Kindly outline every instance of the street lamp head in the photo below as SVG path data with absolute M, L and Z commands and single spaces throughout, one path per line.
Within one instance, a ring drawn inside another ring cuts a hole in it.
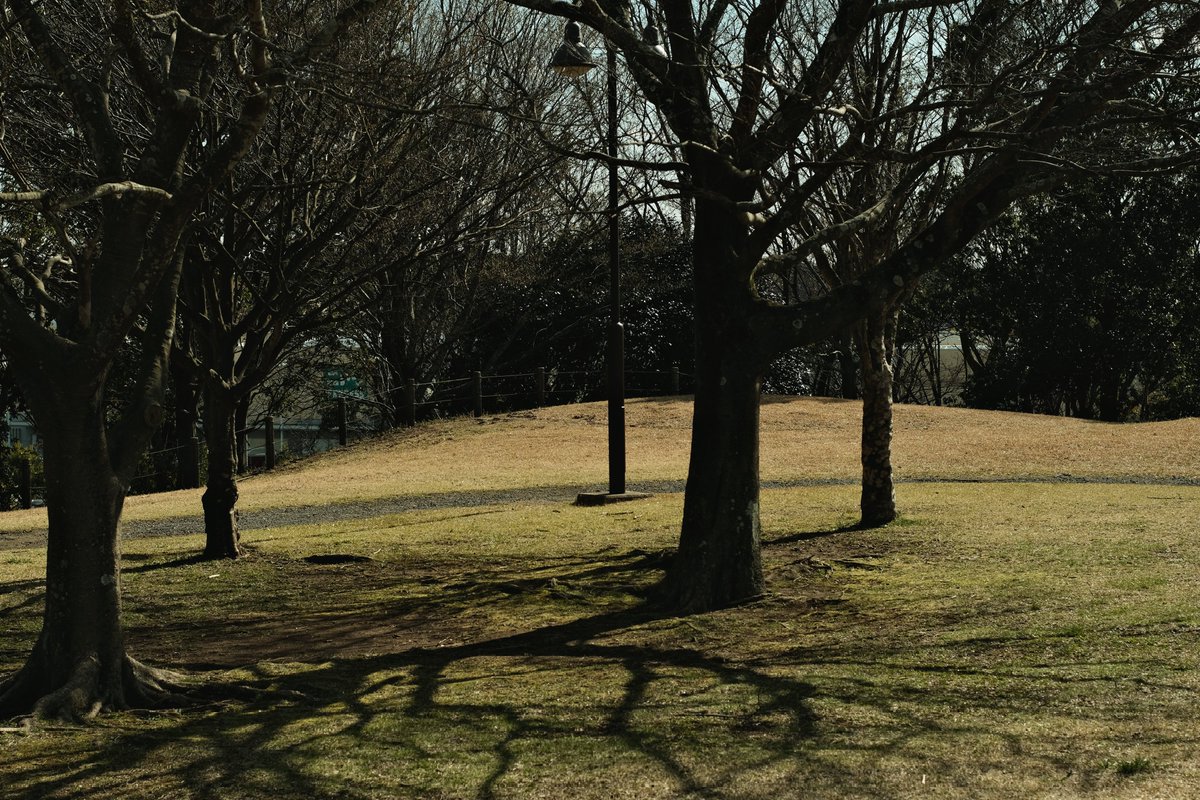
M 591 58 L 587 49 L 582 46 L 580 25 L 574 21 L 568 21 L 565 26 L 563 42 L 555 52 L 548 66 L 556 72 L 567 77 L 578 77 L 598 66 Z
M 653 25 L 648 25 L 644 30 L 643 39 L 657 54 L 665 58 L 669 57 L 662 42 L 661 35 L 657 26 Z

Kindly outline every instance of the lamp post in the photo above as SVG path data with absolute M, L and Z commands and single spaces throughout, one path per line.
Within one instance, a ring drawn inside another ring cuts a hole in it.
M 609 488 L 607 492 L 584 492 L 577 495 L 577 505 L 597 505 L 645 497 L 646 493 L 626 491 L 625 407 L 624 402 L 624 328 L 621 318 L 621 303 L 619 237 L 618 132 L 617 78 L 615 49 L 610 42 L 606 46 L 608 191 L 608 241 L 610 318 L 609 322 L 607 355 Z M 581 44 L 581 29 L 576 21 L 567 21 L 564 31 L 564 39 L 549 63 L 550 68 L 567 77 L 581 76 L 597 66 L 588 50 Z M 660 44 L 658 30 L 652 26 L 646 29 L 646 41 L 665 56 L 665 51 Z

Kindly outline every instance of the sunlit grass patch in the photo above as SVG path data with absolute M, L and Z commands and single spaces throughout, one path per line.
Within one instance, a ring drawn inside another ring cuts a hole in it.
M 643 606 L 676 541 L 682 496 L 668 493 L 623 506 L 586 510 L 542 499 L 438 508 L 244 532 L 248 556 L 236 562 L 198 561 L 198 536 L 129 537 L 123 542 L 127 632 L 133 653 L 157 665 L 188 668 L 200 681 L 254 684 L 266 694 L 178 711 L 111 715 L 86 728 L 3 735 L 0 780 L 4 798 L 579 798 L 1182 798 L 1200 796 L 1195 710 L 1200 693 L 1200 546 L 1190 522 L 1200 516 L 1200 488 L 1172 485 L 931 483 L 900 486 L 901 521 L 879 530 L 855 530 L 856 486 L 767 489 L 762 500 L 768 598 L 743 607 L 678 619 Z M 18 666 L 38 633 L 43 555 L 39 549 L 0 550 L 0 669 Z

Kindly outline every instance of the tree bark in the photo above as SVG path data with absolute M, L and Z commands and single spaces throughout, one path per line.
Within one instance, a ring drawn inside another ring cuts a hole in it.
M 79 721 L 103 711 L 158 704 L 175 697 L 162 674 L 136 662 L 126 652 L 121 621 L 118 523 L 126 492 L 110 463 L 100 398 L 71 402 L 60 395 L 57 414 L 40 416 L 47 479 L 46 496 L 49 523 L 47 552 L 46 595 L 42 631 L 24 667 L 0 685 L 0 719 L 30 713 L 34 716 Z
M 761 531 L 759 513 L 759 378 L 733 362 L 732 354 L 727 352 L 721 357 L 699 357 L 694 407 L 692 443 L 679 548 L 663 585 L 672 608 L 688 613 L 728 606 L 760 596 L 764 590 L 760 548 Z
M 238 558 L 241 554 L 237 502 L 239 495 L 237 484 L 237 442 L 234 419 L 236 404 L 230 392 L 223 386 L 213 385 L 214 379 L 206 386 L 204 422 L 207 451 L 206 489 L 202 497 L 204 513 L 206 541 L 204 556 L 208 558 Z
M 680 543 L 663 585 L 666 600 L 675 610 L 690 613 L 728 606 L 761 596 L 764 588 L 760 549 L 759 486 L 759 425 L 760 383 L 764 360 L 756 348 L 758 339 L 749 326 L 754 298 L 747 290 L 749 274 L 740 270 L 739 252 L 748 228 L 725 204 L 697 199 L 693 254 L 696 316 L 696 379 L 691 450 Z M 720 186 L 723 195 L 738 197 L 750 194 L 742 186 Z M 703 166 L 694 170 L 699 180 L 705 179 Z
M 250 398 L 249 393 L 243 393 L 242 397 L 238 400 L 235 406 L 233 423 L 234 427 L 236 463 L 236 470 L 238 475 L 244 474 L 247 469 L 247 423 L 249 414 Z
M 844 399 L 859 399 L 858 382 L 858 365 L 856 361 L 851 337 L 847 334 L 842 334 L 835 340 L 838 348 L 838 358 L 841 380 L 840 396 Z
M 893 370 L 892 363 L 895 344 L 896 312 L 888 307 L 869 315 L 856 329 L 855 338 L 861 367 L 863 391 L 861 450 L 862 484 L 860 505 L 862 527 L 876 527 L 891 522 L 897 516 L 891 459 Z

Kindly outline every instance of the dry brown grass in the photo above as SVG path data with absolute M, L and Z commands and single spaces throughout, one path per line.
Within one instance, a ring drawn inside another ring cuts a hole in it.
M 1195 709 L 1200 690 L 1200 601 L 1194 569 L 1200 550 L 1191 522 L 1200 512 L 1200 486 L 929 483 L 904 487 L 906 518 L 886 529 L 836 531 L 838 516 L 854 506 L 853 485 L 771 489 L 764 493 L 768 598 L 752 605 L 684 618 L 649 614 L 636 607 L 638 594 L 662 573 L 661 549 L 674 542 L 681 497 L 667 493 L 618 510 L 529 502 L 250 532 L 252 554 L 236 562 L 194 562 L 195 537 L 147 537 L 127 542 L 125 614 L 130 647 L 152 663 L 188 669 L 241 667 L 205 676 L 265 680 L 308 699 L 219 704 L 175 713 L 110 715 L 90 726 L 0 736 L 0 795 L 6 800 L 186 799 L 205 800 L 551 799 L 594 800 L 870 800 L 907 797 L 954 800 L 1190 798 L 1200 796 Z M 18 579 L 31 551 L 0 553 L 0 668 L 17 666 L 37 634 L 39 586 Z M 318 566 L 304 557 L 329 552 L 370 555 L 359 563 Z
M 358 502 L 403 495 L 542 487 L 601 488 L 607 479 L 605 410 L 602 403 L 562 406 L 479 419 L 461 418 L 424 424 L 242 481 L 241 507 L 246 511 L 297 505 Z M 959 479 L 1045 478 L 1063 474 L 1081 478 L 1200 479 L 1200 420 L 1192 418 L 1168 422 L 1121 425 L 1025 414 L 901 405 L 896 407 L 894 461 L 899 480 L 937 477 Z M 762 479 L 783 482 L 854 478 L 858 471 L 859 402 L 832 399 L 769 397 L 762 408 Z M 627 406 L 630 488 L 644 482 L 686 478 L 692 406 L 688 398 L 631 400 Z M 199 514 L 199 490 L 129 498 L 124 517 L 132 521 Z M 0 514 L 0 531 L 44 528 L 44 510 Z M 513 449 L 514 435 L 522 445 Z
M 770 481 L 850 479 L 846 485 L 767 489 L 762 499 L 768 598 L 752 605 L 682 619 L 648 612 L 637 601 L 658 577 L 677 535 L 682 495 L 664 492 L 640 503 L 600 509 L 522 500 L 418 510 L 363 518 L 247 531 L 250 556 L 235 562 L 198 562 L 199 536 L 134 537 L 124 547 L 125 624 L 133 652 L 160 666 L 221 670 L 206 679 L 262 680 L 306 698 L 208 706 L 176 713 L 111 715 L 91 726 L 0 735 L 0 798 L 18 800 L 138 798 L 330 800 L 515 798 L 757 800 L 1190 798 L 1200 796 L 1195 710 L 1200 691 L 1200 542 L 1194 534 L 1200 487 L 1165 484 L 1198 477 L 1194 421 L 1120 427 L 1041 417 L 908 407 L 898 409 L 897 462 L 901 477 L 982 478 L 982 483 L 924 483 L 901 487 L 903 518 L 885 529 L 852 531 L 858 406 L 840 401 L 793 400 L 764 406 L 763 477 Z M 245 508 L 366 500 L 402 494 L 598 484 L 604 479 L 603 408 L 577 405 L 522 415 L 431 424 L 245 481 Z M 39 630 L 44 547 L 0 551 L 0 672 L 20 665 Z M 630 403 L 631 480 L 683 479 L 689 407 L 681 401 Z M 130 499 L 133 519 L 199 513 L 195 491 Z M 1160 480 L 1146 485 L 985 482 L 989 479 L 1060 475 Z M 348 564 L 313 563 L 309 555 L 360 555 Z

